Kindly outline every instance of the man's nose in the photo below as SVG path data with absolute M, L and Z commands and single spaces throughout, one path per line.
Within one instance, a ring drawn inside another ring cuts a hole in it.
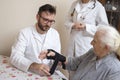
M 93 39 L 91 42 L 91 45 L 93 45 Z
M 51 22 L 47 22 L 47 26 L 51 26 Z

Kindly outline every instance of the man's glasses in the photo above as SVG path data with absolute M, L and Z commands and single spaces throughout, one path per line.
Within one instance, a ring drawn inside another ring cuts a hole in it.
M 41 16 L 39 17 L 42 18 L 45 23 L 47 23 L 54 24 L 55 22 L 55 20 L 50 20 Z

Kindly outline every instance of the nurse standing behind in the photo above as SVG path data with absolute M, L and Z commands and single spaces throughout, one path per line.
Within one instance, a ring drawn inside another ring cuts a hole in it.
M 75 57 L 80 56 L 84 54 L 92 47 L 90 43 L 91 42 L 96 31 L 98 27 L 98 25 L 108 25 L 108 20 L 106 14 L 105 9 L 99 1 L 95 0 L 78 0 L 74 2 L 73 3 L 68 14 L 67 19 L 65 23 L 65 26 L 69 29 L 70 29 L 71 33 L 70 31 L 70 36 L 68 48 L 67 52 L 69 57 Z

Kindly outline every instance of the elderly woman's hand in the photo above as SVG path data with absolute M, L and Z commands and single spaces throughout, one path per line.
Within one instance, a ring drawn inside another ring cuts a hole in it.
M 45 59 L 48 52 L 47 50 L 43 50 L 45 51 L 41 51 L 39 56 L 37 57 L 42 60 Z
M 51 59 L 55 60 L 56 59 L 60 61 L 61 62 L 65 62 L 66 61 L 66 57 L 60 54 L 54 50 L 52 49 L 48 49 L 47 59 Z
M 51 51 L 48 50 L 50 49 L 42 51 L 41 52 L 39 56 L 40 59 L 42 60 L 48 57 L 47 56 L 49 57 L 50 56 L 55 56 L 55 53 Z

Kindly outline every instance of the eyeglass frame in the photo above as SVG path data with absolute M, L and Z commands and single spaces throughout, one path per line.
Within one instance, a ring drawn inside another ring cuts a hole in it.
M 54 24 L 55 22 L 55 20 L 50 20 L 41 16 L 42 15 L 39 15 L 41 19 L 42 17 L 43 21 L 45 21 L 47 23 Z

